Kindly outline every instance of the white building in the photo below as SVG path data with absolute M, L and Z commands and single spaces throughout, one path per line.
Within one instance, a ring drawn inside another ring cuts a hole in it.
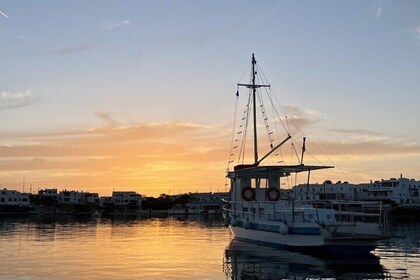
M 100 207 L 108 206 L 112 204 L 113 204 L 112 196 L 101 196 L 100 199 Z
M 401 178 L 392 178 L 388 180 L 383 180 L 374 182 L 358 184 L 351 184 L 347 182 L 338 181 L 337 184 L 327 180 L 322 184 L 301 184 L 294 187 L 291 196 L 292 199 L 299 200 L 321 200 L 325 199 L 334 200 L 354 200 L 379 201 L 396 206 L 420 206 L 420 182 L 413 179 Z
M 184 208 L 180 208 L 180 205 L 178 205 L 173 208 L 169 210 L 169 214 L 222 214 L 222 208 L 225 203 L 223 200 L 229 200 L 229 193 L 225 192 L 221 192 L 211 193 L 213 192 L 200 193 L 196 193 L 189 193 L 188 195 L 191 199 L 189 203 L 186 204 Z M 174 200 L 179 197 L 184 195 L 177 195 L 170 198 Z
M 59 193 L 58 198 L 59 196 L 58 202 L 62 204 L 82 205 L 86 205 L 91 204 L 99 205 L 100 201 L 98 193 L 81 192 L 77 191 L 70 191 L 64 190 Z
M 383 180 L 375 182 L 370 184 L 363 193 L 361 198 L 365 200 L 379 200 L 387 202 L 395 205 L 402 206 L 420 206 L 420 182 L 413 179 L 408 179 L 401 176 L 399 179 L 393 178 L 387 180 Z
M 59 197 L 58 192 L 56 188 L 52 188 L 50 189 L 46 188 L 42 190 L 40 190 L 38 191 L 38 195 L 43 199 L 45 199 L 53 202 L 57 202 Z
M 84 193 L 86 202 L 89 204 L 99 205 L 100 204 L 100 200 L 99 195 L 98 193 L 88 193 L 86 192 Z
M 113 191 L 112 196 L 112 203 L 117 206 L 136 206 L 140 209 L 141 204 L 143 199 L 141 195 L 133 191 Z
M 356 185 L 345 182 L 338 181 L 337 183 L 333 183 L 328 180 L 321 184 L 301 184 L 294 187 L 291 196 L 296 200 L 320 200 L 324 199 L 345 200 L 353 200 L 358 199 L 359 194 L 363 188 L 363 184 Z
M 8 190 L 4 188 L 4 189 L 0 191 L 0 206 L 30 206 L 29 195 L 28 193 L 22 193 L 18 191 L 14 190 Z
M 83 204 L 84 202 L 84 197 L 81 192 L 75 191 L 70 191 L 64 190 L 59 193 L 59 203 L 64 204 Z

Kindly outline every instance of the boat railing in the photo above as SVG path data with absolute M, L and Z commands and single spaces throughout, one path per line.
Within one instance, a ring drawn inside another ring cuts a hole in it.
M 277 209 L 277 202 L 265 201 L 262 202 L 258 201 L 228 201 L 223 210 L 231 214 L 228 216 L 245 219 L 273 221 L 302 222 L 313 220 L 320 221 L 318 209 L 329 209 L 334 210 L 335 219 L 338 223 L 342 224 L 347 222 L 351 223 L 360 222 L 374 222 L 379 224 L 383 229 L 385 233 L 388 232 L 388 221 L 386 211 L 383 211 L 381 202 L 361 201 L 344 201 L 335 200 L 331 201 L 301 201 L 297 202 L 289 201 L 284 201 L 286 209 Z M 315 213 L 305 211 L 306 206 L 314 207 Z
M 290 208 L 286 209 L 276 209 L 276 202 L 261 202 L 255 201 L 251 202 L 237 201 L 226 201 L 226 203 L 222 210 L 226 213 L 230 213 L 230 217 L 256 220 L 279 221 L 303 222 L 312 218 L 315 213 L 306 213 L 303 208 L 295 208 L 293 202 L 287 202 L 290 203 L 289 207 L 291 207 L 292 211 L 290 211 Z
M 337 222 L 341 223 L 348 222 L 352 223 L 357 222 L 374 222 L 379 224 L 382 228 L 385 234 L 389 233 L 388 228 L 388 224 L 387 211 L 383 207 L 382 202 L 378 201 L 359 201 L 337 200 L 330 200 L 326 201 L 315 201 L 311 204 L 318 208 L 332 209 L 335 211 L 335 215 Z

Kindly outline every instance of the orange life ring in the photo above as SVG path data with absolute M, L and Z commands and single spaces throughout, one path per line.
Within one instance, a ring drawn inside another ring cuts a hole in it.
M 251 201 L 255 200 L 256 195 L 255 191 L 256 190 L 250 187 L 246 187 L 242 190 L 241 194 L 244 200 L 249 201 Z
M 280 198 L 280 191 L 276 188 L 270 187 L 272 188 L 268 188 L 266 192 L 266 196 L 267 200 L 272 201 L 278 201 Z

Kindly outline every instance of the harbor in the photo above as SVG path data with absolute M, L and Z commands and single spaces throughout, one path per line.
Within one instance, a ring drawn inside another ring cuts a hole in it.
M 420 229 L 418 223 L 396 221 L 389 223 L 392 235 L 401 237 L 381 242 L 371 255 L 361 258 L 331 258 L 300 253 L 262 245 L 232 240 L 232 236 L 221 217 L 211 216 L 200 216 L 157 218 L 140 218 L 120 217 L 93 219 L 89 217 L 83 219 L 66 216 L 56 217 L 38 217 L 33 216 L 16 219 L 0 219 L 0 258 L 3 264 L 0 273 L 0 279 L 44 279 L 46 275 L 54 275 L 54 279 L 131 279 L 140 277 L 146 279 L 195 279 L 199 278 L 214 279 L 335 279 L 418 279 L 420 275 L 420 268 L 418 260 L 420 256 Z
M 221 192 L 189 193 L 173 195 L 162 194 L 158 197 L 150 197 L 144 196 L 134 191 L 113 191 L 111 196 L 101 196 L 97 193 L 69 190 L 65 189 L 60 191 L 56 188 L 44 188 L 35 193 L 28 193 L 21 191 L 4 188 L 0 191 L 0 215 L 20 214 L 43 215 L 54 215 L 91 214 L 96 211 L 109 214 L 122 213 L 149 215 L 221 215 L 224 206 L 230 197 L 230 192 Z M 328 180 L 321 183 L 302 184 L 295 186 L 291 189 L 280 189 L 278 197 L 285 201 L 320 202 L 332 200 L 343 201 L 354 201 L 379 202 L 380 207 L 387 211 L 388 215 L 403 218 L 418 219 L 420 208 L 420 181 L 415 179 L 406 179 L 402 175 L 398 178 L 383 179 L 367 183 L 353 184 L 344 181 L 332 182 Z
M 146 279 L 228 280 L 369 280 L 420 279 L 420 119 L 417 114 L 420 103 L 420 2 L 375 0 L 349 2 L 325 1 L 105 1 L 26 1 L 4 0 L 0 3 L 0 193 L 0 280 Z
M 55 188 L 45 189 L 39 190 L 37 194 L 25 193 L 14 190 L 10 190 L 4 189 L 0 191 L 0 215 L 14 215 L 18 214 L 25 215 L 88 215 L 98 213 L 109 214 L 152 215 L 221 215 L 224 202 L 229 197 L 229 193 L 189 193 L 169 196 L 164 194 L 158 197 L 145 197 L 133 191 L 113 191 L 111 196 L 99 196 L 98 193 L 92 193 L 80 191 L 73 191 L 67 190 L 59 191 Z

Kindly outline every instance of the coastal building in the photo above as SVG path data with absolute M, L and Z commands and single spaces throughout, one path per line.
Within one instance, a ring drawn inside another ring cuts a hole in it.
M 113 204 L 112 196 L 101 196 L 100 199 L 100 207 L 105 207 L 109 206 Z
M 135 205 L 140 207 L 142 202 L 142 196 L 133 191 L 113 191 L 112 196 L 112 203 L 113 203 L 118 206 L 124 206 Z
M 187 204 L 188 209 L 188 213 L 201 214 L 221 214 L 224 203 L 225 204 L 224 200 L 227 201 L 229 197 L 229 193 L 220 192 L 214 193 L 211 192 L 207 193 L 191 193 L 192 201 Z
M 97 193 L 91 193 L 85 192 L 84 195 L 85 195 L 85 199 L 88 204 L 99 205 L 100 205 L 100 201 L 99 194 Z
M 40 190 L 38 191 L 38 195 L 39 195 L 41 202 L 53 203 L 57 203 L 59 198 L 58 192 L 56 188 L 46 188 L 42 190 Z
M 167 212 L 171 215 L 184 214 L 221 214 L 223 206 L 228 199 L 229 201 L 229 193 L 225 192 L 214 192 L 216 193 L 209 192 L 201 193 L 195 192 L 197 193 L 188 193 L 189 202 L 184 205 L 176 205 Z M 183 195 L 178 195 L 176 196 L 170 196 L 173 201 Z
M 29 193 L 22 193 L 18 191 L 14 190 L 7 190 L 5 187 L 4 189 L 0 191 L 0 206 L 22 206 L 29 207 L 30 205 L 29 197 Z
M 318 183 L 314 184 L 301 184 L 294 187 L 291 195 L 294 200 L 351 200 L 358 199 L 359 194 L 364 187 L 364 184 L 357 185 L 339 181 L 333 184 L 330 180 L 328 180 L 321 184 Z
M 117 210 L 118 211 L 136 211 L 141 209 L 141 205 L 143 200 L 142 196 L 134 191 L 113 191 L 112 196 L 101 196 L 99 200 L 100 207 L 104 208 L 111 211 Z
M 64 204 L 83 204 L 83 196 L 81 192 L 75 191 L 70 191 L 64 190 L 59 193 L 59 203 Z
M 386 180 L 376 181 L 367 185 L 367 186 L 360 195 L 360 199 L 367 200 L 379 200 L 394 206 L 411 207 L 420 207 L 420 181 L 404 178 L 402 176 L 399 178 L 393 178 Z
M 61 204 L 82 205 L 99 205 L 100 201 L 98 193 L 81 192 L 77 191 L 73 191 L 63 190 L 65 191 L 61 191 L 58 195 L 58 202 Z
M 294 187 L 289 198 L 296 200 L 349 200 L 372 201 L 380 201 L 391 206 L 412 207 L 420 207 L 420 181 L 404 178 L 402 176 L 399 178 L 393 178 L 386 180 L 377 181 L 368 183 L 354 184 L 339 181 L 334 183 L 328 180 L 321 184 L 301 184 Z

